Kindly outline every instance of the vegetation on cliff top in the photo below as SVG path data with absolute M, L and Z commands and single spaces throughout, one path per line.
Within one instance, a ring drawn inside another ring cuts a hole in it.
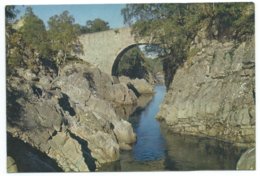
M 52 63 L 53 67 L 62 65 L 72 52 L 81 52 L 81 46 L 78 40 L 78 35 L 80 34 L 78 25 L 74 23 L 74 17 L 70 16 L 68 11 L 65 11 L 59 15 L 51 16 L 48 22 L 49 28 L 47 31 L 43 21 L 35 15 L 31 7 L 27 8 L 24 16 L 20 20 L 15 23 L 12 21 L 16 16 L 16 11 L 14 6 L 6 6 L 6 25 L 8 29 L 6 32 L 6 43 L 7 71 L 7 75 L 12 74 L 14 68 L 21 67 L 32 69 L 33 71 L 37 72 L 37 67 L 43 64 L 46 59 L 50 61 L 47 63 Z
M 111 29 L 110 28 L 109 23 L 99 18 L 95 18 L 97 19 L 91 20 L 86 21 L 86 25 L 85 26 L 81 26 L 81 33 L 83 34 L 88 33 L 99 32 L 107 30 Z
M 162 4 L 128 4 L 122 11 L 125 23 L 131 24 L 133 28 L 133 34 L 137 37 L 149 37 L 153 43 L 161 43 L 160 47 L 164 48 L 161 53 L 163 57 L 163 64 L 165 75 L 165 81 L 167 88 L 170 85 L 176 70 L 187 58 L 189 46 L 199 30 L 204 29 L 207 33 L 208 38 L 220 40 L 235 40 L 242 41 L 247 39 L 250 35 L 254 34 L 254 3 L 216 3 L 178 4 L 170 4 L 164 3 Z M 59 67 L 69 58 L 72 52 L 82 52 L 82 47 L 77 38 L 81 33 L 102 31 L 110 28 L 107 22 L 100 19 L 88 20 L 85 27 L 75 23 L 75 19 L 66 11 L 49 19 L 47 30 L 42 20 L 35 15 L 30 7 L 27 9 L 26 13 L 18 23 L 22 21 L 22 25 L 14 25 L 13 20 L 15 19 L 17 12 L 14 6 L 6 6 L 6 54 L 7 58 L 8 74 L 12 72 L 13 68 L 18 66 L 32 68 L 39 63 L 43 59 L 48 60 Z
M 165 78 L 166 86 L 169 87 L 178 66 L 183 64 L 187 57 L 187 52 L 191 42 L 194 38 L 199 30 L 204 29 L 209 39 L 226 40 L 246 40 L 248 36 L 254 34 L 254 3 L 210 3 L 184 4 L 170 4 L 165 3 L 161 4 L 128 4 L 121 12 L 124 17 L 124 22 L 134 27 L 132 31 L 136 38 L 145 37 L 151 38 L 153 43 L 161 43 L 161 47 L 165 49 L 162 54 L 165 56 L 163 60 L 164 64 Z
M 81 53 L 83 52 L 81 44 L 78 37 L 83 33 L 99 32 L 110 29 L 108 22 L 106 22 L 101 19 L 88 20 L 85 27 L 75 23 L 75 19 L 68 11 L 64 11 L 60 14 L 50 17 L 48 21 L 48 26 L 46 29 L 44 22 L 37 16 L 36 16 L 31 7 L 27 7 L 24 15 L 19 20 L 15 21 L 18 12 L 15 6 L 6 6 L 6 48 L 7 70 L 7 75 L 13 74 L 14 70 L 19 67 L 28 68 L 33 71 L 37 72 L 39 65 L 43 65 L 47 62 L 49 67 L 56 68 L 57 73 L 65 62 L 67 60 L 74 57 L 71 53 Z

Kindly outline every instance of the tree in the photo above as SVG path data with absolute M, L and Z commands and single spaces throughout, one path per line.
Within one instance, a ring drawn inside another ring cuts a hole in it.
M 8 5 L 7 7 L 6 5 L 5 11 L 6 23 L 10 23 L 11 21 L 11 20 L 15 19 L 17 14 L 19 11 L 14 8 L 16 7 L 12 5 Z
M 160 43 L 161 47 L 165 49 L 163 62 L 166 79 L 166 86 L 168 87 L 171 82 L 175 72 L 178 66 L 183 64 L 187 58 L 190 44 L 198 32 L 202 27 L 206 29 L 207 34 L 209 38 L 222 39 L 228 38 L 236 40 L 241 40 L 246 35 L 252 35 L 254 32 L 254 12 L 253 3 L 226 3 L 186 4 L 182 3 L 178 4 L 170 4 L 164 3 L 162 4 L 128 4 L 121 12 L 124 18 L 124 22 L 127 24 L 132 25 L 132 31 L 136 38 L 150 38 L 153 43 Z
M 6 6 L 5 11 L 5 15 L 6 27 L 5 25 L 6 31 L 5 33 L 6 37 L 6 55 L 7 71 L 7 75 L 9 75 L 13 72 L 13 68 L 16 68 L 17 66 L 21 66 L 23 62 L 22 55 L 23 50 L 22 50 L 21 46 L 22 42 L 22 38 L 21 34 L 14 29 L 12 25 L 13 25 L 13 22 L 19 12 L 16 8 L 15 6 Z
M 36 59 L 43 57 L 47 57 L 48 53 L 48 47 L 47 32 L 45 28 L 45 26 L 42 20 L 35 15 L 31 7 L 28 7 L 23 18 L 24 20 L 22 27 L 19 30 L 22 36 L 22 39 L 24 43 L 24 52 L 27 56 L 27 57 L 30 62 L 29 64 L 34 64 L 36 63 Z
M 89 32 L 98 32 L 108 30 L 110 29 L 109 24 L 109 23 L 99 18 L 94 19 L 92 22 L 92 20 L 88 20 L 86 23 L 86 28 L 87 28 Z
M 5 20 L 6 24 L 5 22 L 6 34 L 5 32 L 6 38 L 6 51 L 7 59 L 10 53 L 10 51 L 11 45 L 10 40 L 12 36 L 12 35 L 15 31 L 12 27 L 12 20 L 16 18 L 16 15 L 17 11 L 15 10 L 15 6 L 6 6 L 5 11 Z
M 73 52 L 82 52 L 82 47 L 78 37 L 80 34 L 80 26 L 76 24 L 75 23 L 75 19 L 70 15 L 68 11 L 65 11 L 58 15 L 51 16 L 48 22 L 49 27 L 48 36 L 50 40 L 51 47 L 53 51 L 53 56 L 58 66 L 62 65 L 70 54 Z
M 145 58 L 141 50 L 136 46 L 135 47 L 130 49 L 123 55 L 118 64 L 116 76 L 119 76 L 124 75 L 130 77 L 131 79 L 138 78 L 140 79 L 145 78 L 148 74 L 147 68 L 144 67 L 144 58 Z

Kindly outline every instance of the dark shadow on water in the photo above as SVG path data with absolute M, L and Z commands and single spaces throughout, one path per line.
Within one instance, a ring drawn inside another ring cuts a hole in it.
M 58 165 L 55 160 L 54 160 L 50 158 L 45 154 L 35 149 L 28 144 L 24 143 L 24 142 L 17 138 L 12 137 L 8 132 L 7 134 L 7 155 L 12 157 L 15 161 L 18 169 L 18 172 L 62 172 L 62 170 Z
M 245 150 L 245 149 L 233 146 L 231 143 L 229 143 L 213 139 L 191 136 L 177 134 L 170 132 L 167 128 L 165 124 L 161 124 L 161 129 L 166 141 L 166 146 L 167 150 L 166 151 L 165 166 L 165 170 L 187 171 L 190 170 L 236 170 L 236 165 L 238 160 L 241 155 Z
M 96 165 L 95 163 L 96 159 L 92 157 L 90 149 L 89 150 L 87 141 L 84 140 L 74 134 L 70 132 L 69 131 L 70 136 L 77 141 L 78 141 L 78 142 L 81 146 L 83 155 L 85 162 L 87 165 L 90 171 L 95 171 L 96 169 Z

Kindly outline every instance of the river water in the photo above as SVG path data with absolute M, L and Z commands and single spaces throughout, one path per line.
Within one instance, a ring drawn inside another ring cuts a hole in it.
M 168 130 L 166 125 L 157 121 L 156 116 L 159 110 L 159 106 L 163 100 L 166 90 L 164 85 L 157 85 L 155 88 L 155 95 L 145 108 L 138 109 L 130 116 L 128 120 L 132 125 L 137 136 L 137 140 L 131 151 L 121 151 L 120 156 L 120 160 L 105 165 L 98 170 L 101 171 L 155 171 L 170 170 L 174 171 L 181 170 L 236 170 L 236 164 L 243 150 L 244 149 L 237 148 L 228 143 L 223 142 L 211 139 L 181 135 L 175 134 Z

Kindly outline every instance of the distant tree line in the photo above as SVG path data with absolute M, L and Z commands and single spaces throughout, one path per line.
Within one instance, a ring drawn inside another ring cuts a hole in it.
M 97 18 L 93 20 L 89 20 L 87 21 L 85 26 L 81 26 L 81 28 L 80 29 L 82 34 L 88 33 L 99 32 L 107 30 L 111 29 L 110 28 L 109 23 L 99 18 Z
M 18 12 L 14 6 L 6 6 L 5 14 L 6 16 L 6 48 L 7 70 L 7 74 L 11 74 L 15 67 L 21 67 L 33 69 L 42 63 L 43 60 L 49 60 L 57 69 L 59 71 L 61 65 L 65 63 L 66 59 L 73 57 L 71 53 L 82 53 L 82 45 L 79 40 L 78 36 L 84 33 L 96 32 L 110 29 L 108 23 L 100 19 L 90 20 L 86 22 L 86 26 L 81 26 L 75 23 L 75 18 L 66 11 L 65 11 L 58 15 L 55 15 L 49 18 L 47 28 L 42 20 L 37 16 L 36 16 L 31 7 L 27 7 L 24 15 L 20 19 L 15 21 Z

